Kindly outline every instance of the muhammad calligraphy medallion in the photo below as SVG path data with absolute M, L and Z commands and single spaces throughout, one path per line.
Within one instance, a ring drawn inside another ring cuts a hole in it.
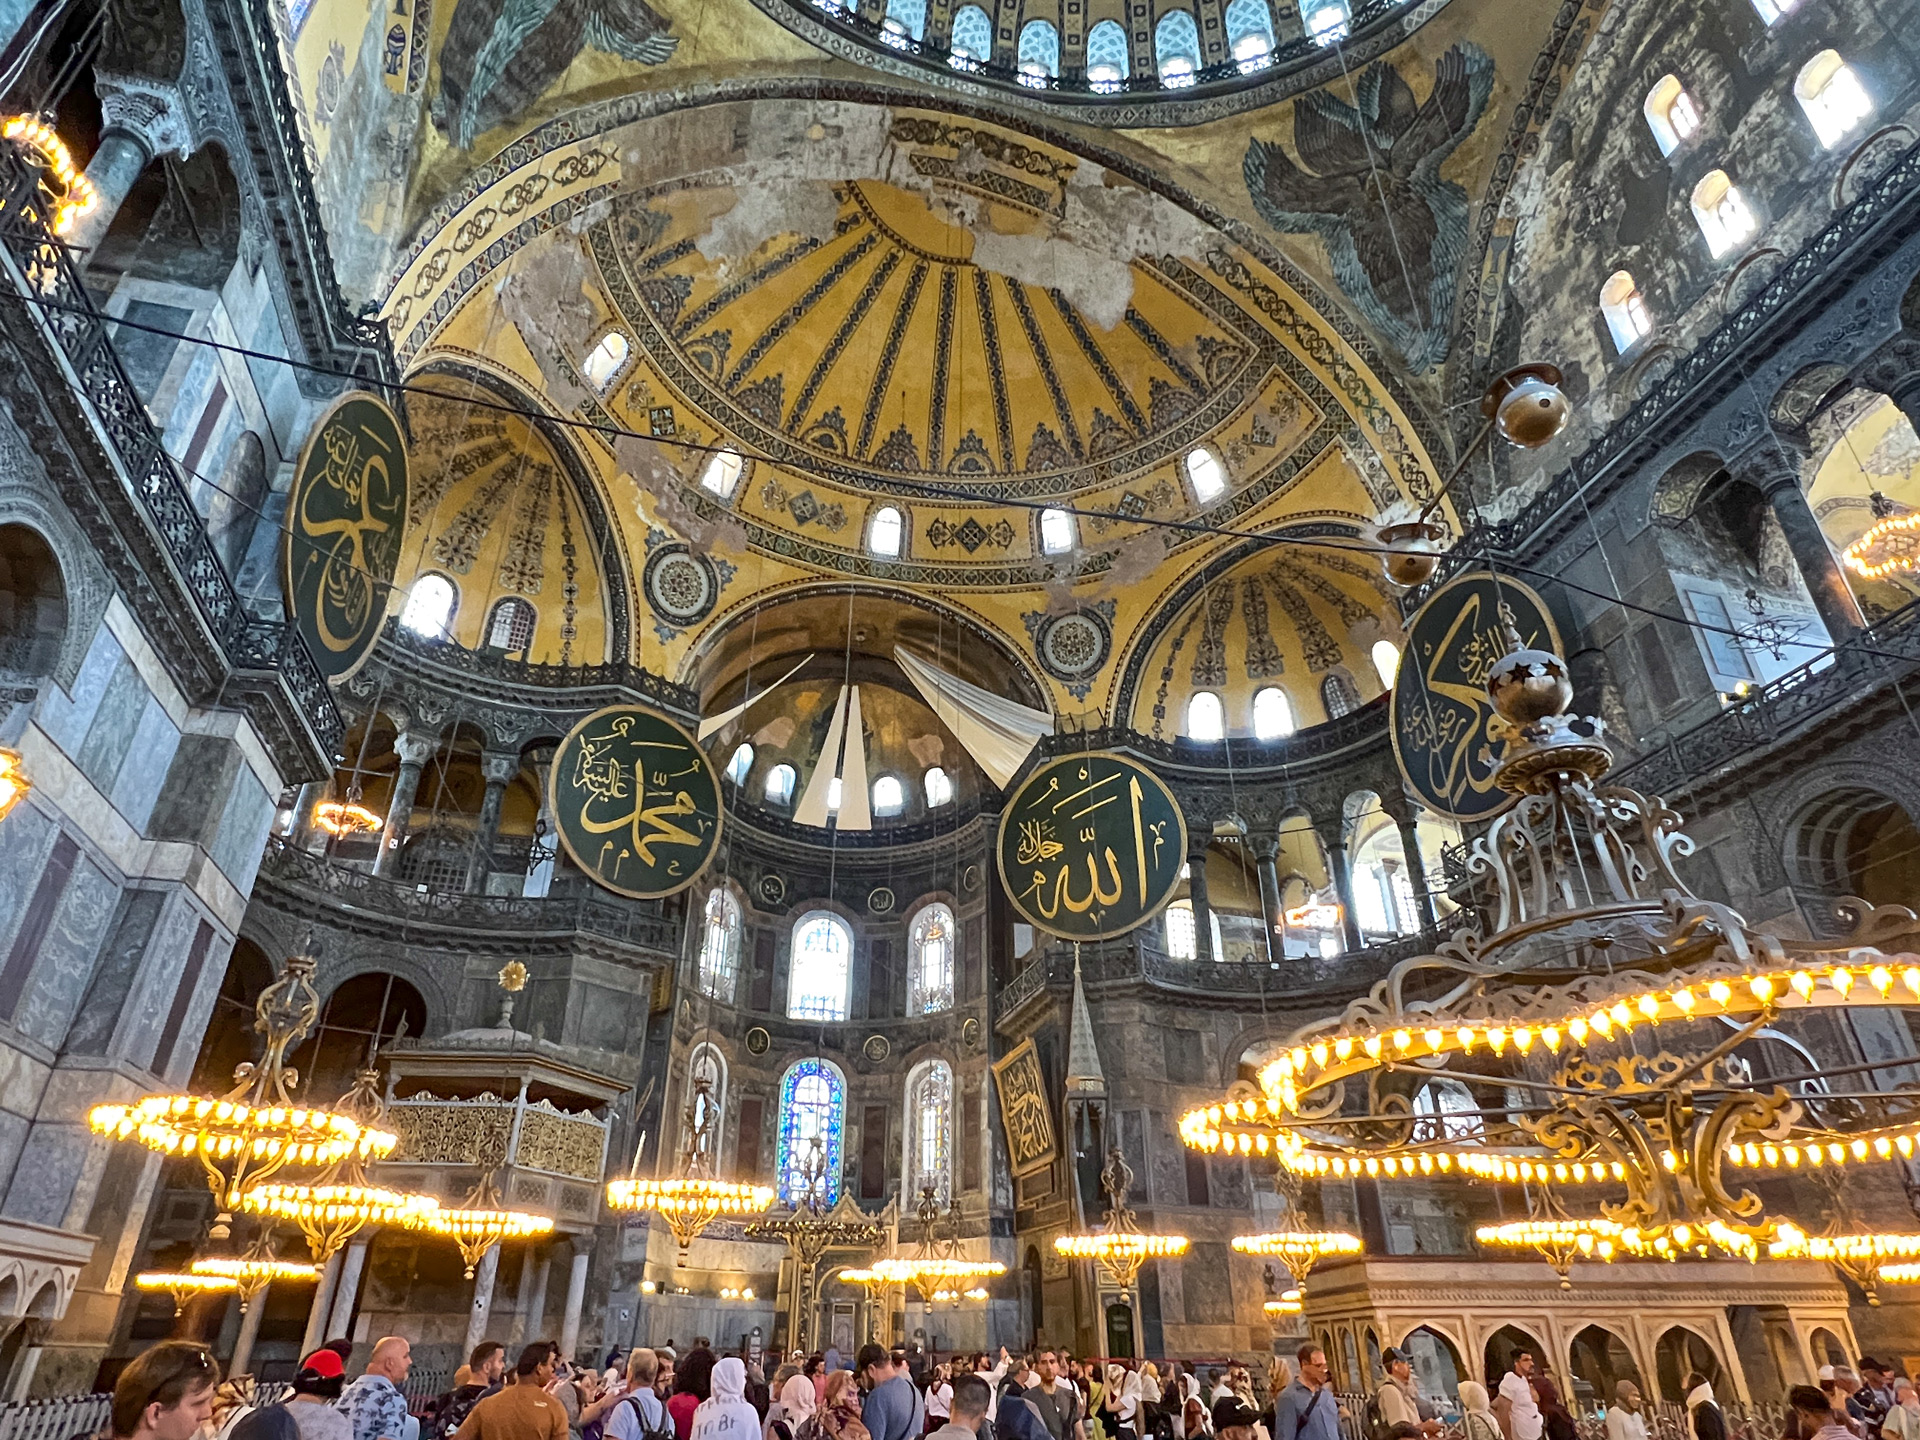
M 1489 741 L 1486 724 L 1495 716 L 1486 691 L 1486 678 L 1493 665 L 1515 647 L 1506 630 L 1509 624 L 1523 644 L 1560 653 L 1559 639 L 1544 600 L 1527 586 L 1508 578 L 1478 572 L 1454 580 L 1435 593 L 1408 622 L 1406 647 L 1390 701 L 1390 725 L 1397 761 L 1408 790 L 1428 809 L 1458 820 L 1487 819 L 1502 810 L 1515 798 L 1493 783 L 1500 748 Z
M 579 723 L 558 746 L 550 771 L 549 803 L 561 841 L 576 862 L 597 884 L 631 898 L 661 898 L 688 887 L 700 876 L 715 852 L 723 817 L 717 776 L 691 734 L 666 716 L 638 705 L 617 705 L 600 710 Z
M 353 674 L 372 651 L 385 615 L 402 546 L 408 500 L 408 465 L 404 439 L 393 411 L 372 394 L 353 392 L 342 397 L 316 422 L 297 467 L 288 504 L 289 519 L 283 551 L 283 591 L 292 621 L 325 677 L 334 681 Z
M 999 870 L 1006 892 L 1021 915 L 1036 926 L 1061 938 L 1084 940 L 1111 938 L 1127 932 L 1159 912 L 1177 886 L 1186 856 L 1186 826 L 1174 796 L 1152 771 L 1119 754 L 1100 752 L 1057 759 L 1039 768 L 1015 793 L 1003 814 L 997 844 Z

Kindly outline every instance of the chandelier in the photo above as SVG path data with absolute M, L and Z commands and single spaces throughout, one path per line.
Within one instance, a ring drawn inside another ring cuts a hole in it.
M 272 1228 L 269 1224 L 262 1227 L 253 1244 L 242 1254 L 235 1256 L 212 1256 L 193 1260 L 187 1269 L 191 1275 L 229 1282 L 238 1293 L 242 1311 L 246 1310 L 253 1300 L 269 1284 L 277 1280 L 308 1282 L 318 1280 L 319 1270 L 316 1265 L 283 1260 L 276 1255 L 272 1239 Z
M 4 819 L 31 790 L 32 784 L 24 774 L 22 758 L 17 751 L 0 746 L 0 821 Z
M 941 1206 L 936 1185 L 924 1184 L 914 1214 L 920 1237 L 913 1254 L 883 1257 L 866 1267 L 842 1269 L 837 1276 L 843 1282 L 862 1285 L 875 1295 L 892 1285 L 912 1285 L 919 1293 L 924 1304 L 933 1304 L 942 1293 L 977 1287 L 966 1284 L 1006 1274 L 1006 1266 L 999 1261 L 969 1259 L 960 1254 L 958 1205 Z
M 1876 518 L 1870 528 L 1842 550 L 1842 562 L 1864 579 L 1877 580 L 1893 575 L 1920 570 L 1920 512 L 1906 509 L 1876 490 L 1871 497 L 1872 511 Z
M 52 176 L 54 200 L 51 228 L 57 236 L 68 233 L 76 221 L 96 207 L 99 197 L 92 181 L 74 160 L 66 144 L 52 128 L 36 116 L 16 113 L 0 122 L 0 136 L 28 149 Z
M 316 827 L 334 835 L 377 832 L 383 828 L 384 818 L 358 802 L 358 787 L 346 802 L 328 801 L 315 805 L 312 812 L 312 822 Z
M 473 1279 L 480 1263 L 490 1249 L 503 1240 L 528 1238 L 551 1233 L 555 1223 L 548 1217 L 498 1208 L 498 1193 L 494 1171 L 488 1169 L 460 1207 L 423 1210 L 406 1222 L 414 1230 L 454 1240 L 463 1259 L 465 1279 Z
M 709 1224 L 724 1216 L 761 1215 L 770 1209 L 776 1196 L 771 1186 L 722 1180 L 713 1174 L 712 1151 L 716 1143 L 717 1107 L 711 1094 L 711 1079 L 704 1074 L 693 1077 L 693 1092 L 685 1111 L 688 1141 L 678 1174 L 664 1179 L 628 1179 L 609 1182 L 606 1190 L 609 1208 L 625 1211 L 650 1211 L 663 1216 L 679 1248 L 678 1266 L 687 1266 L 690 1246 Z
M 230 1293 L 239 1289 L 239 1281 L 230 1276 L 181 1272 L 142 1272 L 135 1277 L 136 1288 L 146 1291 L 165 1291 L 170 1295 L 176 1316 L 193 1299 L 202 1294 L 215 1293 Z
M 1134 1176 L 1118 1147 L 1110 1148 L 1107 1162 L 1101 1173 L 1101 1186 L 1109 1198 L 1102 1231 L 1058 1236 L 1053 1243 L 1058 1254 L 1070 1258 L 1097 1259 L 1118 1288 L 1129 1291 L 1146 1259 L 1179 1258 L 1185 1254 L 1190 1243 L 1184 1235 L 1139 1233 L 1137 1216 L 1126 1201 Z
M 1411 1178 L 1448 1174 L 1550 1190 L 1598 1188 L 1598 1215 L 1583 1218 L 1537 1207 L 1532 1219 L 1482 1228 L 1483 1245 L 1537 1250 L 1566 1275 L 1575 1260 L 1723 1255 L 1851 1261 L 1920 1255 L 1920 1236 L 1808 1235 L 1792 1217 L 1769 1216 L 1741 1172 L 1826 1172 L 1862 1162 L 1911 1158 L 1920 1140 L 1920 1090 L 1796 1091 L 1755 1074 L 1740 1048 L 1786 1015 L 1920 1005 L 1920 969 L 1874 947 L 1876 937 L 1904 934 L 1913 917 L 1849 901 L 1854 932 L 1840 942 L 1797 941 L 1752 928 L 1732 908 L 1695 896 L 1673 866 L 1694 848 L 1677 815 L 1660 800 L 1599 782 L 1613 761 L 1598 721 L 1571 715 L 1572 685 L 1558 655 L 1524 647 L 1509 634 L 1512 651 L 1491 668 L 1486 687 L 1496 715 L 1488 731 L 1504 750 L 1493 780 L 1514 802 L 1472 846 L 1467 869 L 1490 885 L 1489 933 L 1463 928 L 1431 954 L 1407 959 L 1341 1013 L 1303 1027 L 1249 1086 L 1181 1118 L 1182 1140 L 1200 1151 L 1270 1156 L 1295 1176 Z M 1501 1095 L 1482 1109 L 1471 1097 L 1476 1084 Z
M 290 1096 L 298 1075 L 285 1061 L 288 1050 L 307 1035 L 318 1013 L 319 1001 L 310 980 L 316 963 L 311 956 L 293 956 L 257 1001 L 255 1028 L 267 1037 L 262 1061 L 244 1063 L 235 1071 L 236 1087 L 222 1098 L 187 1094 L 153 1094 L 131 1102 L 93 1105 L 87 1117 L 93 1132 L 115 1139 L 130 1139 L 168 1156 L 191 1155 L 200 1161 L 221 1212 L 212 1233 L 218 1239 L 228 1234 L 229 1215 L 246 1192 L 290 1165 L 328 1167 L 349 1159 L 379 1159 L 393 1152 L 398 1136 L 363 1124 L 352 1115 L 298 1103 Z
M 1363 1245 L 1359 1238 L 1346 1232 L 1292 1229 L 1283 1231 L 1233 1238 L 1231 1247 L 1240 1253 L 1279 1258 L 1292 1275 L 1296 1295 L 1305 1295 L 1307 1275 L 1320 1260 L 1334 1256 L 1350 1256 L 1362 1253 Z
M 830 1249 L 876 1246 L 884 1236 L 883 1227 L 859 1214 L 833 1214 L 826 1206 L 826 1156 L 823 1141 L 817 1134 L 810 1139 L 807 1156 L 801 1164 L 802 1183 L 788 1213 L 748 1223 L 744 1232 L 752 1239 L 783 1239 L 796 1262 L 800 1290 L 798 1312 L 802 1318 L 802 1347 L 810 1349 L 815 1317 L 813 1300 L 819 1264 Z

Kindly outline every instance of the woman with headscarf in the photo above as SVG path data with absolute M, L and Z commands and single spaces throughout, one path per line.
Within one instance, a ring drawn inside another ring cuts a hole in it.
M 1209 1408 L 1202 1396 L 1202 1385 L 1198 1376 L 1189 1372 L 1179 1376 L 1179 1406 L 1175 1418 L 1177 1440 L 1195 1440 L 1201 1436 L 1211 1434 L 1211 1420 Z
M 790 1435 L 797 1435 L 800 1429 L 819 1407 L 820 1401 L 819 1390 L 801 1366 L 784 1366 L 781 1373 L 787 1377 L 777 1387 L 778 1401 L 782 1411 L 781 1417 L 789 1428 Z
M 1562 1401 L 1547 1364 L 1543 1360 L 1532 1377 L 1544 1426 L 1544 1440 L 1576 1440 L 1576 1432 L 1572 1416 Z
M 708 1397 L 699 1403 L 693 1413 L 690 1440 L 756 1440 L 761 1424 L 759 1413 L 746 1397 L 747 1369 L 744 1361 L 736 1356 L 728 1356 L 713 1365 L 710 1376 Z
M 1502 1429 L 1492 1411 L 1489 1393 L 1485 1385 L 1473 1380 L 1462 1380 L 1458 1386 L 1458 1396 L 1463 1411 L 1461 1440 L 1504 1440 Z
M 823 1400 L 799 1431 L 799 1440 L 870 1440 L 869 1433 L 861 1419 L 859 1392 L 852 1371 L 834 1369 L 828 1374 Z
M 1109 1390 L 1116 1395 L 1112 1407 L 1115 1423 L 1113 1432 L 1116 1440 L 1138 1440 L 1141 1432 L 1141 1386 L 1138 1374 L 1118 1365 L 1109 1365 L 1108 1370 Z

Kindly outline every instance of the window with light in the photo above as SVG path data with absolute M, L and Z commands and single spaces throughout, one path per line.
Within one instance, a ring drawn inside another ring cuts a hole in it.
M 1337 719 L 1360 708 L 1361 700 L 1356 686 L 1351 677 L 1340 671 L 1334 671 L 1322 681 L 1321 696 L 1328 719 Z
M 631 349 L 629 339 L 622 333 L 616 330 L 604 334 L 589 353 L 582 368 L 584 376 L 596 391 L 604 393 L 628 361 Z
M 978 5 L 966 5 L 955 14 L 949 38 L 949 65 L 957 69 L 971 69 L 985 63 L 991 55 L 992 41 L 992 26 L 986 12 Z
M 535 626 L 535 611 L 530 603 L 517 597 L 510 597 L 497 602 L 489 617 L 486 644 L 488 648 L 500 650 L 510 654 L 525 651 L 531 643 Z
M 1021 30 L 1017 50 L 1017 73 L 1021 83 L 1044 88 L 1048 81 L 1058 76 L 1060 49 L 1058 33 L 1053 25 L 1043 20 L 1035 20 L 1027 23 Z
M 1296 727 L 1290 700 L 1282 689 L 1269 686 L 1255 692 L 1252 708 L 1253 729 L 1256 738 L 1263 741 L 1271 741 L 1288 737 L 1295 732 Z
M 697 970 L 697 984 L 703 994 L 730 1004 L 734 998 L 742 922 L 739 905 L 730 892 L 722 885 L 712 891 L 705 907 L 701 949 Z
M 410 589 L 401 617 L 402 626 L 425 638 L 450 639 L 450 628 L 457 604 L 457 591 L 449 579 L 435 572 L 419 576 Z
M 1346 38 L 1350 30 L 1351 12 L 1346 0 L 1301 0 L 1302 19 L 1306 33 L 1315 43 L 1323 46 L 1335 43 Z
M 1189 900 L 1178 900 L 1170 903 L 1163 915 L 1167 952 L 1171 959 L 1198 960 L 1197 935 L 1192 905 Z M 1212 955 L 1216 961 L 1225 958 L 1219 916 L 1210 914 L 1210 934 L 1212 942 Z
M 828 912 L 813 912 L 802 917 L 794 928 L 790 957 L 787 1014 L 789 1018 L 839 1022 L 847 1017 L 852 935 L 845 921 Z
M 1109 19 L 1098 22 L 1089 33 L 1087 43 L 1086 79 L 1090 88 L 1098 93 L 1111 93 L 1123 89 L 1130 72 L 1129 47 L 1125 31 L 1117 22 Z
M 1074 549 L 1077 542 L 1077 528 L 1074 516 L 1068 511 L 1055 508 L 1041 510 L 1039 524 L 1042 550 L 1044 554 L 1053 555 L 1065 554 Z
M 946 805 L 953 799 L 954 789 L 952 779 L 942 767 L 934 766 L 926 771 L 923 783 L 927 806 L 931 809 Z
M 791 804 L 797 776 L 793 766 L 782 761 L 769 771 L 764 783 L 763 794 L 766 801 L 774 805 L 785 806 Z
M 1874 110 L 1872 101 L 1857 74 L 1836 51 L 1828 49 L 1814 56 L 1799 72 L 1794 85 L 1794 94 L 1823 147 L 1831 149 L 1836 147 L 1870 118 Z
M 754 748 L 750 742 L 742 742 L 733 753 L 725 772 L 726 778 L 736 786 L 743 785 L 751 770 L 755 756 Z
M 897 777 L 890 775 L 882 775 L 875 780 L 872 788 L 871 807 L 874 814 L 882 816 L 896 816 L 902 813 L 905 806 L 904 787 Z
M 903 534 L 903 518 L 900 511 L 890 506 L 883 506 L 874 512 L 869 522 L 868 533 L 868 551 L 876 557 L 889 559 L 898 558 L 902 552 Z
M 935 903 L 925 907 L 914 916 L 909 929 L 910 973 L 909 1014 L 924 1014 L 950 1009 L 955 999 L 955 923 L 953 914 L 945 904 Z
M 906 1091 L 907 1134 L 906 1138 L 903 1204 L 910 1197 L 916 1204 L 924 1191 L 931 1186 L 937 1201 L 943 1205 L 951 1198 L 954 1113 L 954 1078 L 952 1068 L 942 1059 L 922 1063 L 909 1073 Z
M 1714 257 L 1721 258 L 1741 248 L 1758 233 L 1758 222 L 1741 191 L 1724 171 L 1715 169 L 1704 176 L 1692 192 L 1691 205 L 1696 221 Z
M 916 41 L 923 39 L 926 15 L 926 0 L 888 0 L 883 31 L 888 34 L 909 37 Z
M 1184 462 L 1188 480 L 1196 500 L 1203 505 L 1219 498 L 1228 488 L 1226 472 L 1217 456 L 1209 449 L 1202 446 L 1188 453 Z
M 1265 68 L 1270 64 L 1274 43 L 1272 17 L 1266 0 L 1232 0 L 1227 9 L 1225 18 L 1230 52 L 1240 72 L 1246 74 Z
M 831 1206 L 840 1199 L 846 1083 L 837 1068 L 823 1059 L 809 1058 L 797 1062 L 786 1071 L 781 1082 L 781 1116 L 776 1162 L 780 1200 L 793 1207 L 807 1199 L 810 1192 L 821 1206 Z
M 1395 684 L 1401 659 L 1399 647 L 1389 640 L 1380 639 L 1371 646 L 1371 659 L 1383 688 L 1391 690 Z
M 688 1069 L 688 1106 L 691 1123 L 683 1144 L 691 1144 L 694 1135 L 701 1135 L 701 1150 L 717 1167 L 724 1127 L 727 1074 L 724 1056 L 711 1043 L 702 1043 L 690 1054 Z M 707 1093 L 701 1094 L 699 1082 L 705 1080 Z
M 1481 1108 L 1468 1088 L 1461 1082 L 1443 1079 L 1428 1082 L 1415 1091 L 1414 1102 L 1415 1123 L 1413 1137 L 1416 1142 L 1451 1141 L 1478 1143 L 1484 1139 L 1484 1120 L 1478 1112 Z
M 1199 691 L 1191 697 L 1188 704 L 1186 733 L 1189 739 L 1202 742 L 1217 742 L 1225 739 L 1224 709 L 1219 695 L 1209 691 Z
M 1191 13 L 1183 9 L 1174 9 L 1163 14 L 1155 29 L 1155 51 L 1157 71 L 1162 85 L 1167 88 L 1187 88 L 1196 83 L 1200 52 L 1198 31 Z
M 1652 332 L 1653 324 L 1646 302 L 1630 272 L 1621 269 L 1611 276 L 1601 292 L 1600 308 L 1617 352 L 1623 354 Z
M 1677 76 L 1669 74 L 1660 79 L 1651 89 L 1643 104 L 1643 113 L 1663 156 L 1671 156 L 1677 148 L 1699 132 L 1702 117 L 1699 107 Z
M 1800 0 L 1752 0 L 1754 9 L 1769 28 L 1799 8 Z
M 731 499 L 744 466 L 743 456 L 727 448 L 715 453 L 709 460 L 703 470 L 700 479 L 701 488 L 722 499 Z

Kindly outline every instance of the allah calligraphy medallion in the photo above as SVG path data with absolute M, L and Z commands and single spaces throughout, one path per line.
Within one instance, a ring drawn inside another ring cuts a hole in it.
M 549 802 L 561 841 L 575 861 L 597 884 L 631 898 L 656 899 L 685 889 L 699 877 L 715 853 L 723 818 L 717 776 L 691 734 L 666 716 L 638 705 L 617 705 L 600 710 L 579 723 L 558 746 L 550 771 Z
M 1532 589 L 1511 579 L 1478 572 L 1454 580 L 1435 593 L 1407 624 L 1408 640 L 1390 701 L 1390 725 L 1397 761 L 1407 788 L 1426 808 L 1458 820 L 1486 819 L 1499 812 L 1515 798 L 1493 783 L 1500 748 L 1490 742 L 1486 727 L 1495 714 L 1486 693 L 1486 677 L 1495 663 L 1515 648 L 1508 626 L 1523 644 L 1560 653 L 1558 636 L 1544 601 Z
M 408 465 L 404 439 L 394 413 L 381 399 L 361 391 L 342 396 L 316 423 L 297 467 L 288 504 L 289 519 L 283 551 L 283 590 L 292 621 L 325 677 L 333 681 L 351 675 L 371 653 L 384 618 L 402 546 L 408 499 Z
M 996 847 L 1000 874 L 1011 902 L 1026 920 L 1057 937 L 1081 940 L 1107 939 L 1127 932 L 1158 913 L 1178 885 L 1186 853 L 1186 826 L 1174 796 L 1153 772 L 1119 754 L 1098 752 L 1055 760 L 1035 771 L 1013 796 L 1003 815 Z

